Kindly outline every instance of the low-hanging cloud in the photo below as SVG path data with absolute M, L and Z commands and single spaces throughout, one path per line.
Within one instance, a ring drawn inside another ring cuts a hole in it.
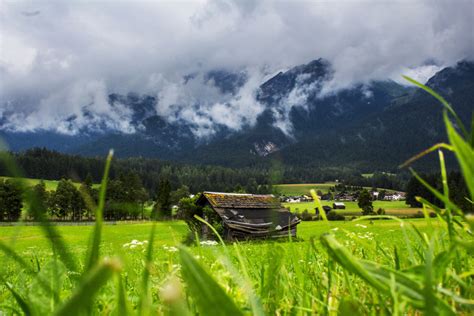
M 62 133 L 73 134 L 85 129 L 99 130 L 105 128 L 128 133 L 136 132 L 136 126 L 131 125 L 132 114 L 124 105 L 108 103 L 107 96 L 111 93 L 134 93 L 157 96 L 156 112 L 169 120 L 183 120 L 191 124 L 194 133 L 202 138 L 212 135 L 219 124 L 235 131 L 254 123 L 256 118 L 265 108 L 255 100 L 256 92 L 265 75 L 322 57 L 332 64 L 334 75 L 322 88 L 322 93 L 328 93 L 359 83 L 388 78 L 398 79 L 406 72 L 424 81 L 440 68 L 474 56 L 474 5 L 472 0 L 438 1 L 427 0 L 371 1 L 253 1 L 219 0 L 182 2 L 150 1 L 90 1 L 20 1 L 0 3 L 0 128 L 17 131 L 52 130 Z M 247 82 L 235 93 L 222 92 L 211 82 L 204 80 L 203 75 L 214 68 L 247 73 Z M 288 97 L 285 107 L 300 106 L 305 91 L 296 91 Z M 282 129 L 289 129 L 286 108 L 277 113 Z M 189 74 L 197 74 L 192 80 L 182 81 Z

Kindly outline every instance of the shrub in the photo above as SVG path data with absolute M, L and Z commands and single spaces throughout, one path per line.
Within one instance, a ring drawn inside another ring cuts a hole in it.
M 300 218 L 304 221 L 309 221 L 313 220 L 313 216 L 309 213 L 307 209 L 306 209 L 301 213 L 301 217 Z
M 327 219 L 331 221 L 341 221 L 345 220 L 345 216 L 342 215 L 337 213 L 336 211 L 332 210 L 327 215 Z

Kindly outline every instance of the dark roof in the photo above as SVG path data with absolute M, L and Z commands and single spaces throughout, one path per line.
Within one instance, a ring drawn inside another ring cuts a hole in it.
M 230 193 L 208 192 L 204 192 L 198 201 L 199 205 L 203 203 L 205 198 L 210 204 L 213 208 L 254 209 L 280 209 L 281 207 L 280 201 L 275 196 L 271 195 L 262 195 L 244 194 Z

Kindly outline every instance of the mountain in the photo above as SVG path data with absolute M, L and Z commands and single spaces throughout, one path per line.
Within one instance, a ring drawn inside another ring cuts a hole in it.
M 256 118 L 255 123 L 245 125 L 236 131 L 218 122 L 212 122 L 213 133 L 207 137 L 197 137 L 194 123 L 181 119 L 177 114 L 173 120 L 157 111 L 158 98 L 150 96 L 110 94 L 108 103 L 131 114 L 129 123 L 133 132 L 124 133 L 105 129 L 101 131 L 85 129 L 74 135 L 63 135 L 52 132 L 18 133 L 4 131 L 0 134 L 15 151 L 37 146 L 42 146 L 61 151 L 89 156 L 104 155 L 109 148 L 114 148 L 118 156 L 125 157 L 137 156 L 152 157 L 202 164 L 213 164 L 237 167 L 271 164 L 276 160 L 290 166 L 351 168 L 364 171 L 383 171 L 394 170 L 401 162 L 431 145 L 445 139 L 440 105 L 430 96 L 424 92 L 389 80 L 360 84 L 334 92 L 328 92 L 323 89 L 335 76 L 329 61 L 318 59 L 277 74 L 264 82 L 256 90 L 255 98 L 263 108 Z M 426 83 L 447 98 L 467 124 L 472 114 L 472 103 L 474 99 L 474 63 L 463 61 L 436 74 Z M 249 80 L 247 72 L 231 72 L 224 70 L 215 70 L 202 74 L 191 74 L 183 79 L 184 86 L 198 80 L 217 90 L 229 100 L 240 100 L 239 92 Z M 199 112 L 199 100 L 188 104 L 176 104 L 177 112 L 189 108 Z M 425 167 L 432 168 L 434 163 L 428 162 Z
M 380 170 L 394 170 L 397 165 L 432 145 L 446 140 L 444 123 L 442 117 L 442 107 L 440 103 L 424 91 L 419 90 L 394 98 L 380 110 L 368 113 L 361 120 L 340 129 L 334 129 L 311 138 L 309 137 L 287 148 L 280 153 L 284 162 L 307 164 L 315 163 L 319 165 L 329 165 L 351 166 L 357 169 L 366 171 L 373 170 L 375 165 Z M 427 82 L 428 86 L 441 93 L 453 107 L 466 126 L 470 125 L 470 120 L 473 114 L 474 88 L 474 63 L 468 62 L 460 62 L 454 67 L 445 68 L 436 74 Z M 416 166 L 422 169 L 438 169 L 438 162 L 434 159 L 425 159 Z M 308 152 L 312 150 L 318 151 L 318 155 L 311 156 Z

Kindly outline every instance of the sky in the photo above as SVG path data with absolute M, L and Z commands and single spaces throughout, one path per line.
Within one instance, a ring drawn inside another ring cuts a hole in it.
M 324 84 L 322 93 L 332 93 L 356 84 L 389 78 L 403 83 L 401 75 L 406 74 L 424 82 L 437 71 L 460 60 L 474 58 L 474 0 L 411 0 L 259 1 L 247 0 L 151 1 L 104 0 L 100 1 L 27 1 L 0 1 L 0 129 L 14 131 L 52 130 L 63 134 L 76 134 L 83 128 L 109 129 L 129 133 L 136 132 L 137 127 L 131 124 L 132 111 L 124 105 L 116 104 L 112 107 L 106 99 L 110 93 L 149 95 L 157 97 L 156 112 L 171 121 L 181 120 L 192 123 L 197 137 L 213 135 L 215 123 L 235 130 L 252 123 L 265 107 L 254 99 L 258 87 L 270 74 L 322 57 L 330 62 L 334 70 L 334 77 Z M 202 74 L 214 69 L 247 72 L 248 82 L 234 95 L 223 93 L 212 83 L 202 80 Z M 188 83 L 182 79 L 188 74 L 199 74 Z

